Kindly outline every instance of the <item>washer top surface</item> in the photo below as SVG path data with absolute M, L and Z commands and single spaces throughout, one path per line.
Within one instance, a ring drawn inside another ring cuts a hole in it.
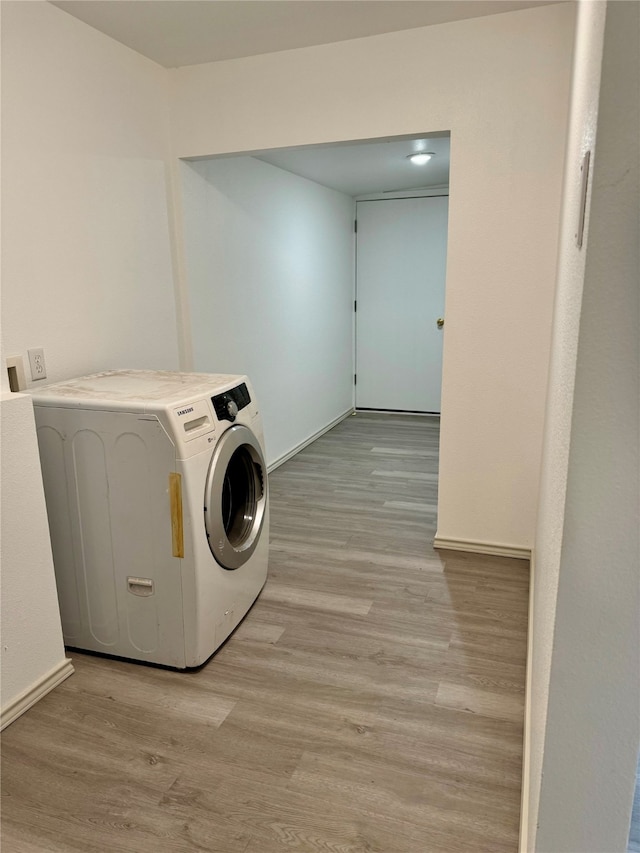
M 115 404 L 119 407 L 127 403 L 156 407 L 163 404 L 177 404 L 189 399 L 213 394 L 228 389 L 247 378 L 239 375 L 192 373 L 143 370 L 111 370 L 61 382 L 30 391 L 35 403 L 43 405 L 104 405 Z

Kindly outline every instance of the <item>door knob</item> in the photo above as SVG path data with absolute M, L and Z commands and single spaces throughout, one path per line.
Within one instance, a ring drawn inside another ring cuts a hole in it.
M 439 329 L 442 329 L 444 325 L 444 319 L 443 317 L 439 317 L 436 322 Z

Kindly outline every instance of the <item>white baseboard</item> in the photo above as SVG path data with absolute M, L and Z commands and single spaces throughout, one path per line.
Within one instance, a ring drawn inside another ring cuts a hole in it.
M 433 544 L 434 549 L 451 550 L 505 557 L 527 560 L 531 560 L 531 549 L 508 544 L 440 537 L 436 534 Z
M 422 412 L 397 410 L 377 409 L 365 408 L 355 409 L 356 414 L 368 415 L 366 414 L 379 415 L 425 418 L 441 418 L 441 414 L 434 412 Z
M 521 796 L 519 843 L 519 853 L 528 853 L 529 847 L 529 808 L 531 792 L 530 779 L 531 745 L 531 724 L 533 641 L 533 623 L 535 568 L 535 553 L 532 549 L 530 564 L 528 621 L 525 700 Z
M 270 473 L 296 455 L 307 446 L 311 444 L 323 435 L 349 416 L 354 413 L 355 409 L 351 407 L 335 419 L 289 451 L 282 455 L 268 466 L 268 473 Z
M 12 700 L 0 712 L 0 731 L 15 720 L 68 677 L 75 671 L 70 659 L 66 658 L 57 665 L 32 685 Z

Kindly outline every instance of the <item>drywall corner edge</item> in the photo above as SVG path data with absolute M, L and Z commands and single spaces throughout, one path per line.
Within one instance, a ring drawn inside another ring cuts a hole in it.
M 187 166 L 180 160 L 172 155 L 167 170 L 167 181 L 168 211 L 170 223 L 169 235 L 171 248 L 174 282 L 178 352 L 180 370 L 190 372 L 194 370 L 194 358 L 187 271 L 184 225 L 184 204 L 182 170 Z

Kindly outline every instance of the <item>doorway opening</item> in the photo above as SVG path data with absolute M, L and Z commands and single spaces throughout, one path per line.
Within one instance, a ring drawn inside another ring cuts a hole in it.
M 192 339 L 194 371 L 249 374 L 261 404 L 270 471 L 362 405 L 356 396 L 362 380 L 361 363 L 356 366 L 359 313 L 363 307 L 362 287 L 356 295 L 356 237 L 354 224 L 363 209 L 381 209 L 390 204 L 446 203 L 448 197 L 450 134 L 446 131 L 380 139 L 231 154 L 181 162 L 186 270 L 185 299 L 190 306 L 185 340 Z M 439 412 L 438 404 L 376 400 L 374 408 L 402 411 Z M 420 354 L 413 353 L 413 375 L 396 368 L 404 383 L 416 387 L 426 383 L 428 364 L 420 365 Z M 419 167 L 407 161 L 410 153 L 426 149 L 434 154 L 427 166 Z M 414 237 L 417 245 L 430 238 L 428 233 Z M 443 316 L 443 303 L 428 324 Z

